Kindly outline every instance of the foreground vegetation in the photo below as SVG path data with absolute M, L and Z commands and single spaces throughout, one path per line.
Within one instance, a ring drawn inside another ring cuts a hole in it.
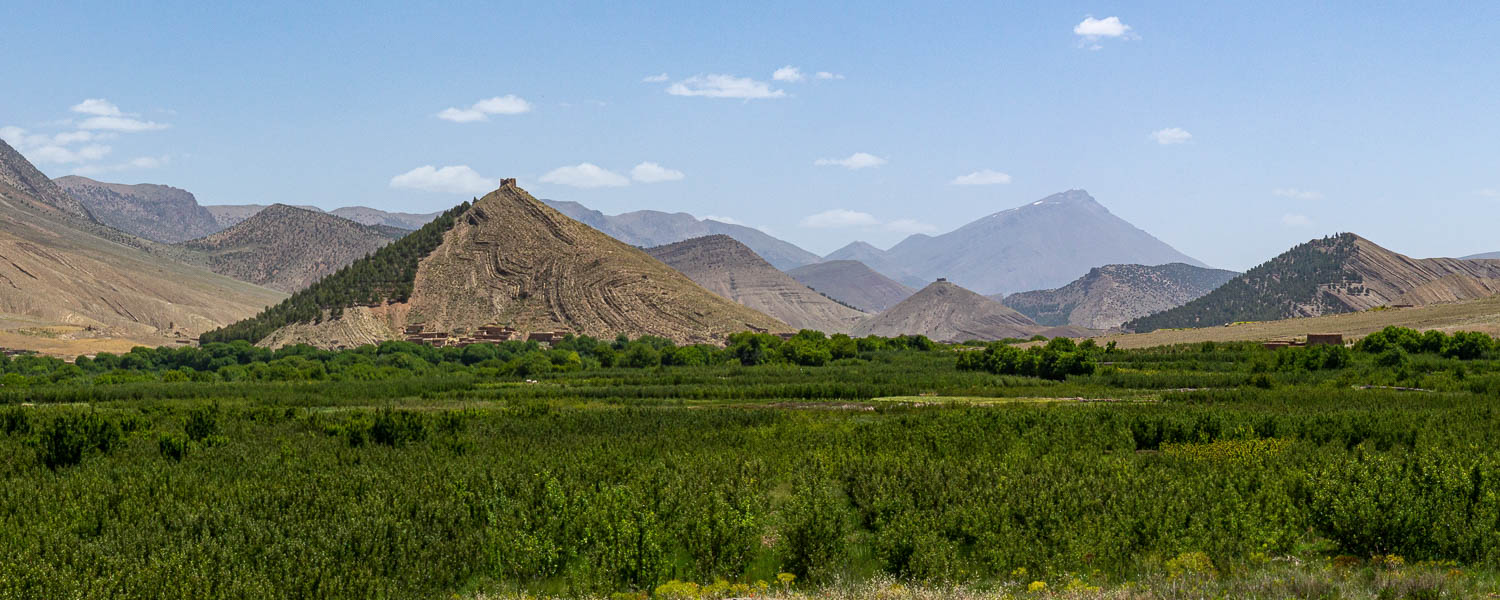
M 1006 346 L 951 348 L 913 339 L 740 336 L 728 348 L 683 350 L 659 340 L 573 340 L 548 350 L 522 345 L 451 351 L 397 344 L 336 353 L 297 349 L 274 353 L 241 344 L 134 352 L 68 366 L 31 356 L 1 363 L 0 462 L 0 597 L 515 597 L 519 595 L 686 598 L 818 594 L 900 598 L 1471 597 L 1491 592 L 1500 556 L 1500 366 L 1495 339 L 1390 330 L 1350 348 L 1322 347 L 1268 351 L 1251 344 L 1214 344 L 1128 351 L 1056 340 L 1027 351 Z

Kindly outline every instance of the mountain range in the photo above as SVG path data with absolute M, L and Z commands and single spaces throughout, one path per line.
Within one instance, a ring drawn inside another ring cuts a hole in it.
M 985 295 L 1061 287 L 1093 268 L 1109 264 L 1157 265 L 1177 262 L 1201 267 L 1206 266 L 1111 213 L 1084 190 L 1071 190 L 1016 208 L 998 212 L 941 235 L 914 234 L 885 252 L 863 243 L 850 244 L 824 258 L 858 260 L 896 280 L 911 285 L 941 277 Z
M 1092 269 L 1083 277 L 1057 289 L 1023 292 L 996 299 L 1043 325 L 1060 326 L 1070 325 L 1093 329 L 1113 329 L 1132 319 L 1173 308 L 1206 294 L 1240 274 L 1233 271 L 1210 269 L 1179 263 L 1155 266 L 1135 265 L 1108 265 Z
M 1261 321 L 1354 312 L 1386 305 L 1423 305 L 1486 297 L 1500 292 L 1500 261 L 1441 258 L 1415 259 L 1387 250 L 1355 234 L 1345 233 L 1306 242 L 1240 275 L 1202 297 L 1175 308 L 1129 321 L 1123 327 L 1138 332 L 1167 328 L 1214 326 L 1246 321 Z
M 648 254 L 680 272 L 710 291 L 778 319 L 797 329 L 814 329 L 829 333 L 847 333 L 867 315 L 861 311 L 836 301 L 809 288 L 767 262 L 745 245 L 726 235 L 718 234 L 647 249 Z
M 140 340 L 172 335 L 188 336 L 244 318 L 285 296 L 279 292 L 226 277 L 174 258 L 176 250 L 108 228 L 96 221 L 86 206 L 43 175 L 9 145 L 0 140 L 0 315 L 31 323 L 56 325 L 48 335 L 112 336 Z M 22 345 L 30 342 L 11 338 L 7 332 L 6 345 Z
M 508 325 L 525 332 L 562 331 L 611 338 L 618 334 L 659 336 L 683 343 L 721 343 L 727 334 L 748 330 L 791 332 L 787 324 L 719 296 L 634 247 L 566 217 L 507 180 L 499 189 L 446 213 L 423 228 L 307 288 L 250 321 L 208 335 L 204 339 L 247 339 L 275 347 L 301 342 L 321 346 L 353 345 L 396 339 L 407 326 L 420 325 L 428 331 L 458 334 L 489 324 Z
M 193 194 L 181 189 L 163 185 L 147 184 L 128 185 L 101 182 L 79 176 L 66 176 L 54 180 L 57 185 L 84 206 L 95 219 L 101 223 L 124 232 L 154 241 L 171 244 L 207 235 L 221 230 L 213 214 L 199 204 Z
M 699 219 L 687 213 L 670 213 L 648 210 L 635 211 L 616 215 L 606 215 L 576 202 L 548 200 L 548 205 L 571 218 L 631 245 L 648 248 L 711 235 L 726 235 L 742 243 L 778 269 L 787 270 L 822 260 L 817 255 L 751 227 L 708 219 Z

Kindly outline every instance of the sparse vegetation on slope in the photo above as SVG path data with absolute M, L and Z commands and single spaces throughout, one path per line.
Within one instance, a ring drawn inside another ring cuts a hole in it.
M 1350 232 L 1306 242 L 1230 281 L 1214 291 L 1183 306 L 1125 323 L 1125 328 L 1140 332 L 1164 328 L 1203 327 L 1235 323 L 1352 312 L 1389 304 L 1428 304 L 1486 297 L 1500 291 L 1500 262 L 1450 259 L 1414 259 L 1389 251 Z
M 226 230 L 182 243 L 182 247 L 202 253 L 204 262 L 215 272 L 287 292 L 294 292 L 403 236 L 325 213 L 277 204 Z
M 341 269 L 252 318 L 203 334 L 201 339 L 205 343 L 243 340 L 255 343 L 288 324 L 317 322 L 328 316 L 336 319 L 344 309 L 354 306 L 406 301 L 411 296 L 418 263 L 442 243 L 444 235 L 471 205 L 465 202 L 443 214 L 418 230 Z
M 1061 288 L 1018 293 L 1003 297 L 1000 301 L 1043 325 L 1054 326 L 1071 325 L 1095 329 L 1112 329 L 1131 319 L 1170 309 L 1202 296 L 1237 276 L 1236 272 L 1192 266 L 1180 262 L 1157 266 L 1135 265 L 1108 265 L 1092 269 L 1087 275 Z

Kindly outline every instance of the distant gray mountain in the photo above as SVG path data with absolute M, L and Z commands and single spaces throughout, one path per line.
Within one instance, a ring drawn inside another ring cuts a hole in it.
M 1463 260 L 1492 259 L 1500 259 L 1500 251 L 1495 252 L 1483 253 L 1462 257 Z
M 852 260 L 829 260 L 796 268 L 787 273 L 798 282 L 824 295 L 867 312 L 877 313 L 886 310 L 915 294 L 917 290 L 886 277 L 861 262 Z
M 648 210 L 635 211 L 616 215 L 607 215 L 576 202 L 545 200 L 543 202 L 567 216 L 585 224 L 628 244 L 643 248 L 649 248 L 716 234 L 726 235 L 742 243 L 778 269 L 785 271 L 821 260 L 817 255 L 753 228 L 706 219 L 699 219 L 687 213 L 670 213 Z
M 1086 274 L 1092 268 L 1109 264 L 1157 265 L 1178 262 L 1200 267 L 1204 265 L 1109 212 L 1084 190 L 1071 190 L 1022 206 L 990 215 L 939 236 L 913 235 L 883 253 L 868 244 L 847 246 L 825 258 L 858 260 L 892 278 L 910 285 L 913 280 L 929 281 L 941 277 L 984 295 L 1060 287 Z
M 324 212 L 368 226 L 384 226 L 409 232 L 418 229 L 438 216 L 439 212 L 420 214 L 396 212 L 389 212 L 361 206 L 342 207 L 328 212 L 311 205 L 290 205 L 295 207 L 316 212 Z M 232 227 L 264 210 L 268 206 L 255 204 L 245 205 L 209 205 L 204 207 L 216 220 L 220 230 Z
M 885 251 L 862 241 L 855 241 L 825 256 L 824 261 L 838 261 L 847 260 L 858 261 L 885 276 L 914 289 L 920 289 L 928 284 L 932 279 L 911 273 L 892 256 Z
M 69 175 L 53 180 L 57 185 L 80 203 L 101 223 L 127 233 L 163 243 L 174 243 L 207 235 L 220 230 L 214 215 L 199 205 L 193 194 L 181 189 L 163 185 L 145 184 L 130 185 L 100 182 L 85 177 Z

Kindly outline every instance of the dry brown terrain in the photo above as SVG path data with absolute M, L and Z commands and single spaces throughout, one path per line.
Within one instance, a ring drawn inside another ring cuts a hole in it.
M 71 175 L 56 179 L 55 183 L 87 208 L 94 218 L 103 224 L 127 233 L 163 243 L 174 243 L 210 234 L 220 230 L 213 214 L 198 204 L 195 197 L 185 190 L 162 185 L 147 184 L 129 185 L 101 182 L 79 176 Z
M 1097 337 L 1101 344 L 1114 340 L 1123 349 L 1209 341 L 1262 341 L 1292 339 L 1311 333 L 1339 333 L 1350 339 L 1355 339 L 1388 326 L 1399 326 L 1422 330 L 1461 331 L 1480 331 L 1500 336 L 1500 295 L 1476 300 L 1438 304 L 1410 308 L 1369 310 L 1353 313 L 1192 329 L 1159 330 L 1142 334 L 1123 334 Z
M 522 331 L 564 331 L 600 337 L 655 335 L 683 343 L 722 343 L 728 334 L 757 328 L 774 332 L 792 332 L 787 324 L 714 294 L 646 253 L 571 219 L 541 203 L 512 182 L 478 200 L 445 235 L 442 244 L 419 263 L 411 296 L 407 303 L 370 309 L 350 309 L 341 318 L 283 328 L 260 343 L 274 347 L 297 342 L 329 347 L 396 338 L 404 325 L 421 323 L 430 331 L 472 330 L 488 323 L 508 324 Z
M 84 329 L 89 339 L 120 338 L 137 341 L 189 336 L 250 316 L 285 296 L 278 292 L 236 280 L 141 249 L 154 245 L 84 220 L 64 207 L 51 206 L 46 199 L 69 198 L 6 144 L 0 142 L 0 164 L 7 171 L 0 179 L 0 313 L 52 326 L 66 325 Z M 18 334 L 7 339 L 17 347 L 31 349 L 55 344 L 45 335 Z M 6 182 L 27 181 L 43 190 L 41 198 Z M 137 247 L 120 243 L 116 239 L 140 242 Z M 115 237 L 107 239 L 95 234 L 96 229 Z
M 1238 275 L 1232 271 L 1203 268 L 1180 263 L 1156 266 L 1134 265 L 1108 265 L 1091 269 L 1087 275 L 1061 288 L 1018 293 L 996 299 L 1044 325 L 1064 326 L 1069 325 L 1104 330 L 1116 328 L 1131 319 L 1170 309 L 1202 296 Z
M 889 309 L 914 294 L 917 290 L 886 277 L 858 260 L 831 260 L 796 268 L 788 272 L 794 279 L 818 292 L 865 311 L 877 313 Z
M 891 336 L 919 334 L 938 341 L 995 340 L 1006 338 L 1023 338 L 1042 333 L 1045 329 L 1018 312 L 998 302 L 948 282 L 940 281 L 931 284 L 894 307 L 859 324 L 853 334 L 860 336 L 868 335 Z
M 647 253 L 682 273 L 709 291 L 776 318 L 798 329 L 812 329 L 830 333 L 847 333 L 868 314 L 836 302 L 798 282 L 757 255 L 750 248 L 726 235 L 711 235 L 648 249 Z
M 397 237 L 380 228 L 372 227 L 325 213 L 278 204 L 270 206 L 232 227 L 206 237 L 181 243 L 182 247 L 202 253 L 204 263 L 217 273 L 286 292 L 294 292 L 303 288 L 385 245 Z

